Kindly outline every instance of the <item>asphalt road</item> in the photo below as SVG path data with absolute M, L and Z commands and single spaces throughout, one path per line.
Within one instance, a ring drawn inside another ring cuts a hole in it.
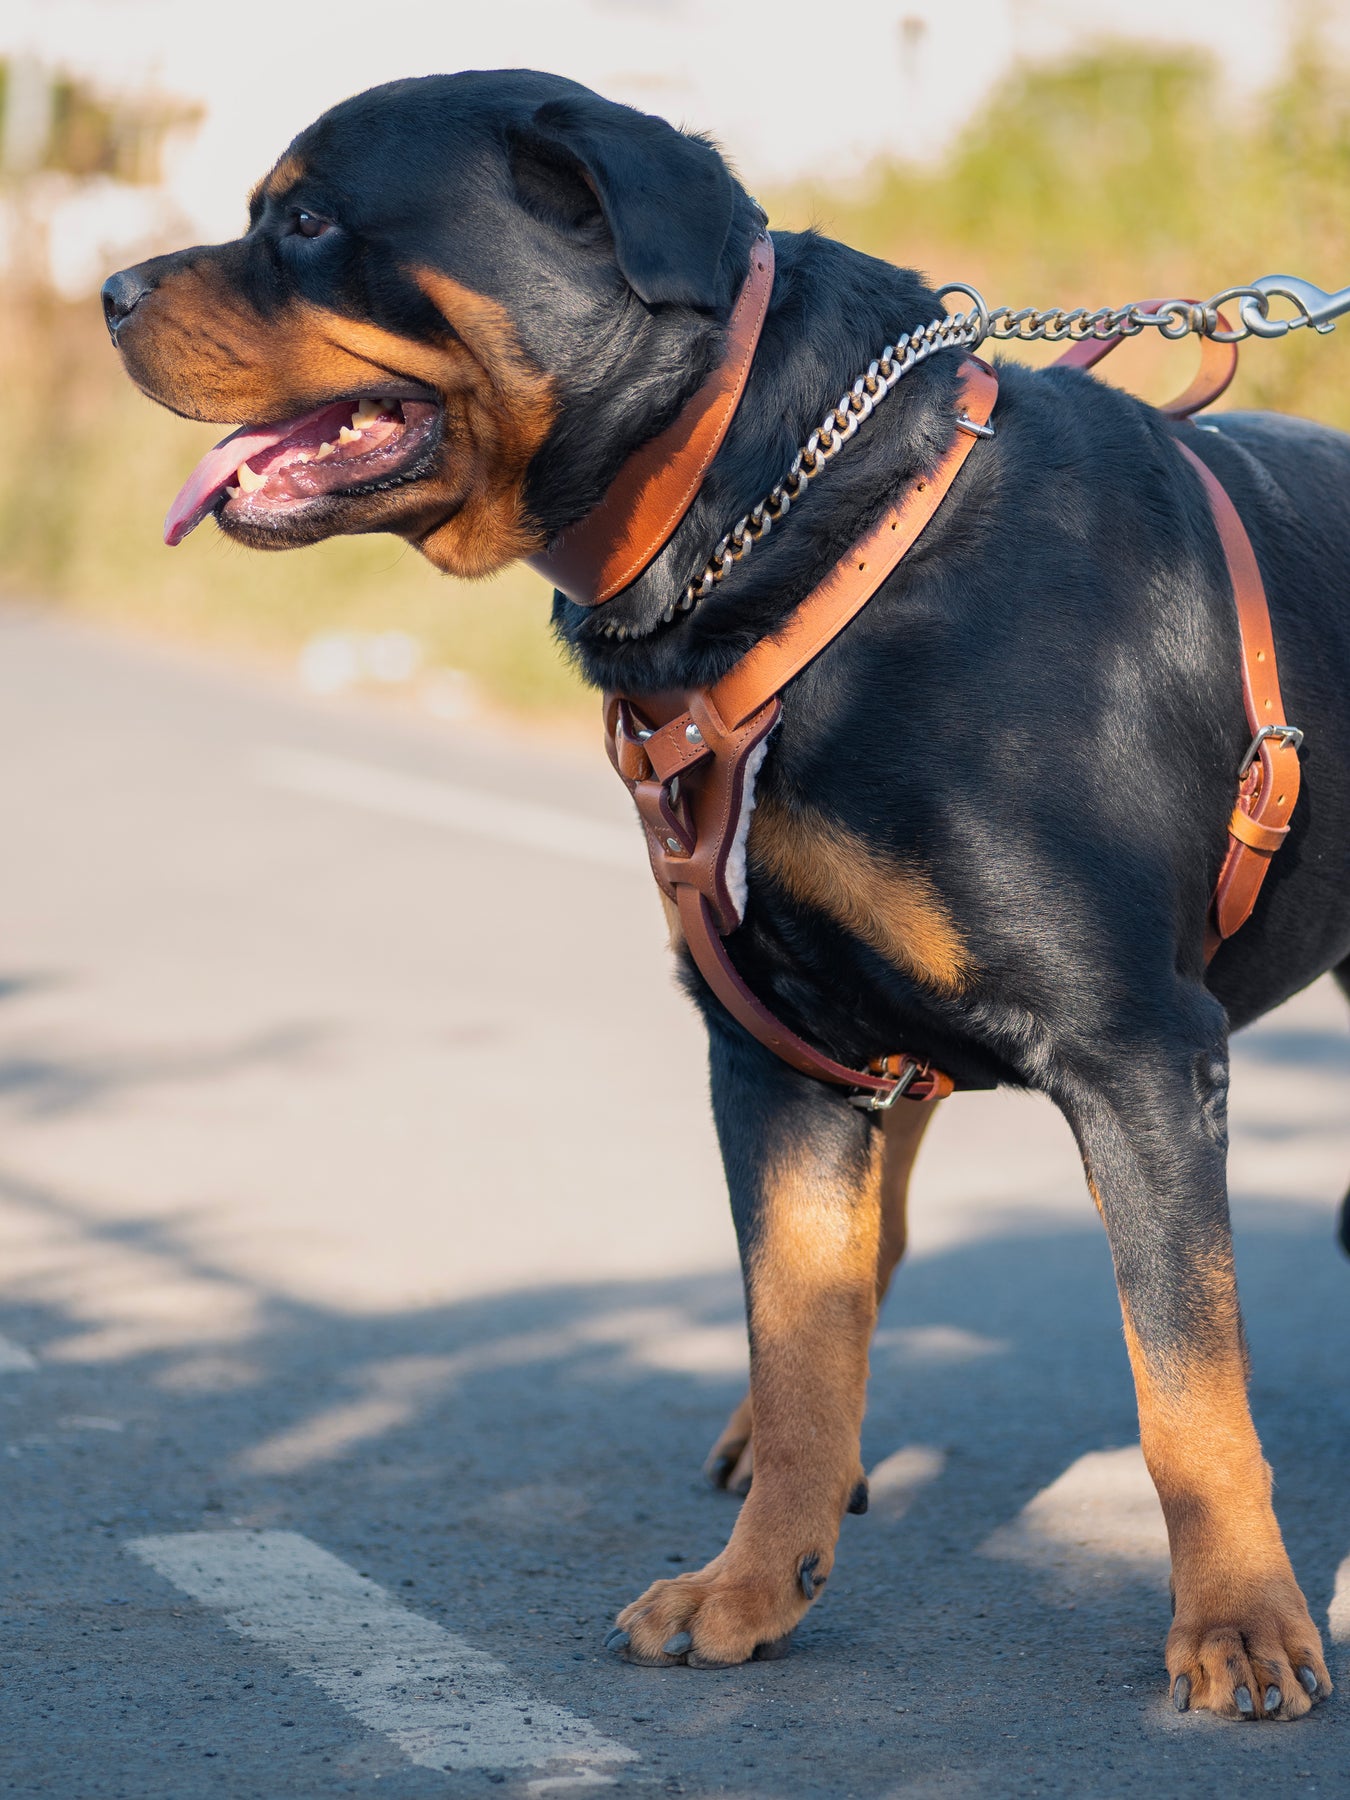
M 654 1576 L 698 1564 L 722 1545 L 736 1502 L 703 1488 L 698 1465 L 745 1378 L 739 1281 L 707 1114 L 700 1032 L 670 980 L 661 919 L 620 792 L 601 757 L 302 700 L 287 689 L 14 613 L 0 615 L 0 1556 L 0 1793 L 146 1799 L 669 1793 L 755 1798 L 1350 1794 L 1350 1268 L 1332 1245 L 1333 1206 L 1350 1171 L 1350 1039 L 1339 995 L 1320 986 L 1239 1042 L 1235 1055 L 1233 1182 L 1258 1423 L 1278 1474 L 1280 1515 L 1315 1616 L 1340 1638 L 1330 1658 L 1343 1692 L 1304 1725 L 1234 1727 L 1168 1710 L 1160 1665 L 1168 1611 L 1160 1521 L 1142 1472 L 1107 1252 L 1064 1126 L 1039 1102 L 996 1094 L 948 1103 L 919 1164 L 913 1245 L 880 1325 L 865 1442 L 873 1511 L 844 1523 L 841 1563 L 786 1661 L 719 1673 L 631 1669 L 600 1651 L 611 1615 Z

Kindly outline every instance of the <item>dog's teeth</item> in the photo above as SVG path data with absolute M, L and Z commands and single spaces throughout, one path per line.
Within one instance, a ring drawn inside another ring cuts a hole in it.
M 314 454 L 314 461 L 323 460 L 324 458 L 333 454 L 336 447 L 333 443 L 325 441 Z
M 357 405 L 353 414 L 352 425 L 358 428 L 374 422 L 385 408 L 385 402 L 367 397 L 362 399 Z
M 254 493 L 266 485 L 266 477 L 254 472 L 246 461 L 239 465 L 236 474 L 238 486 L 246 494 Z
M 240 488 L 236 486 L 227 485 L 224 491 L 227 500 L 232 500 L 237 497 L 240 492 Z
M 339 444 L 345 444 L 355 442 L 360 439 L 361 433 L 359 429 L 352 429 L 344 425 L 339 431 Z
M 298 452 L 295 461 L 302 464 L 311 462 L 314 458 L 314 453 L 309 451 L 302 450 Z

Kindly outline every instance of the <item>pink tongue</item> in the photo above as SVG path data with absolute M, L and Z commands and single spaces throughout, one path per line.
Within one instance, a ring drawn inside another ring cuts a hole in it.
M 173 501 L 164 524 L 164 542 L 171 547 L 179 544 L 213 509 L 227 486 L 233 484 L 235 472 L 242 462 L 276 446 L 314 424 L 333 409 L 331 403 L 301 417 L 274 424 L 241 428 L 221 441 L 201 459 Z

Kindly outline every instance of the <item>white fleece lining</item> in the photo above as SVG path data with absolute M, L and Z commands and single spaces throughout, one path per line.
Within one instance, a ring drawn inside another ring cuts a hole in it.
M 747 840 L 756 800 L 756 780 L 768 748 L 770 733 L 751 753 L 746 762 L 739 819 L 727 859 L 725 877 L 727 889 L 737 913 L 737 924 L 743 919 L 748 897 Z

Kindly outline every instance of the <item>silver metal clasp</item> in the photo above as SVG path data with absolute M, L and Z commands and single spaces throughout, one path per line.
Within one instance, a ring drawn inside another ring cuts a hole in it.
M 858 1109 L 873 1113 L 889 1111 L 908 1090 L 921 1072 L 921 1065 L 910 1058 L 907 1066 L 897 1078 L 893 1087 L 884 1094 L 873 1091 L 856 1092 L 849 1095 L 849 1103 Z
M 972 421 L 964 411 L 956 421 L 957 428 L 977 438 L 991 439 L 996 435 L 994 426 L 988 423 L 982 424 Z
M 1265 725 L 1256 733 L 1239 766 L 1238 773 L 1239 779 L 1244 777 L 1256 759 L 1263 743 L 1272 738 L 1277 738 L 1290 745 L 1297 753 L 1304 741 L 1304 733 L 1301 729 L 1287 725 Z
M 1239 309 L 1243 325 L 1252 335 L 1265 338 L 1280 338 L 1306 325 L 1323 334 L 1333 330 L 1336 318 L 1350 311 L 1350 287 L 1331 293 L 1302 278 L 1273 273 L 1252 283 L 1248 297 L 1242 300 Z M 1286 299 L 1297 309 L 1297 317 L 1283 319 L 1270 319 L 1269 305 L 1272 298 Z

